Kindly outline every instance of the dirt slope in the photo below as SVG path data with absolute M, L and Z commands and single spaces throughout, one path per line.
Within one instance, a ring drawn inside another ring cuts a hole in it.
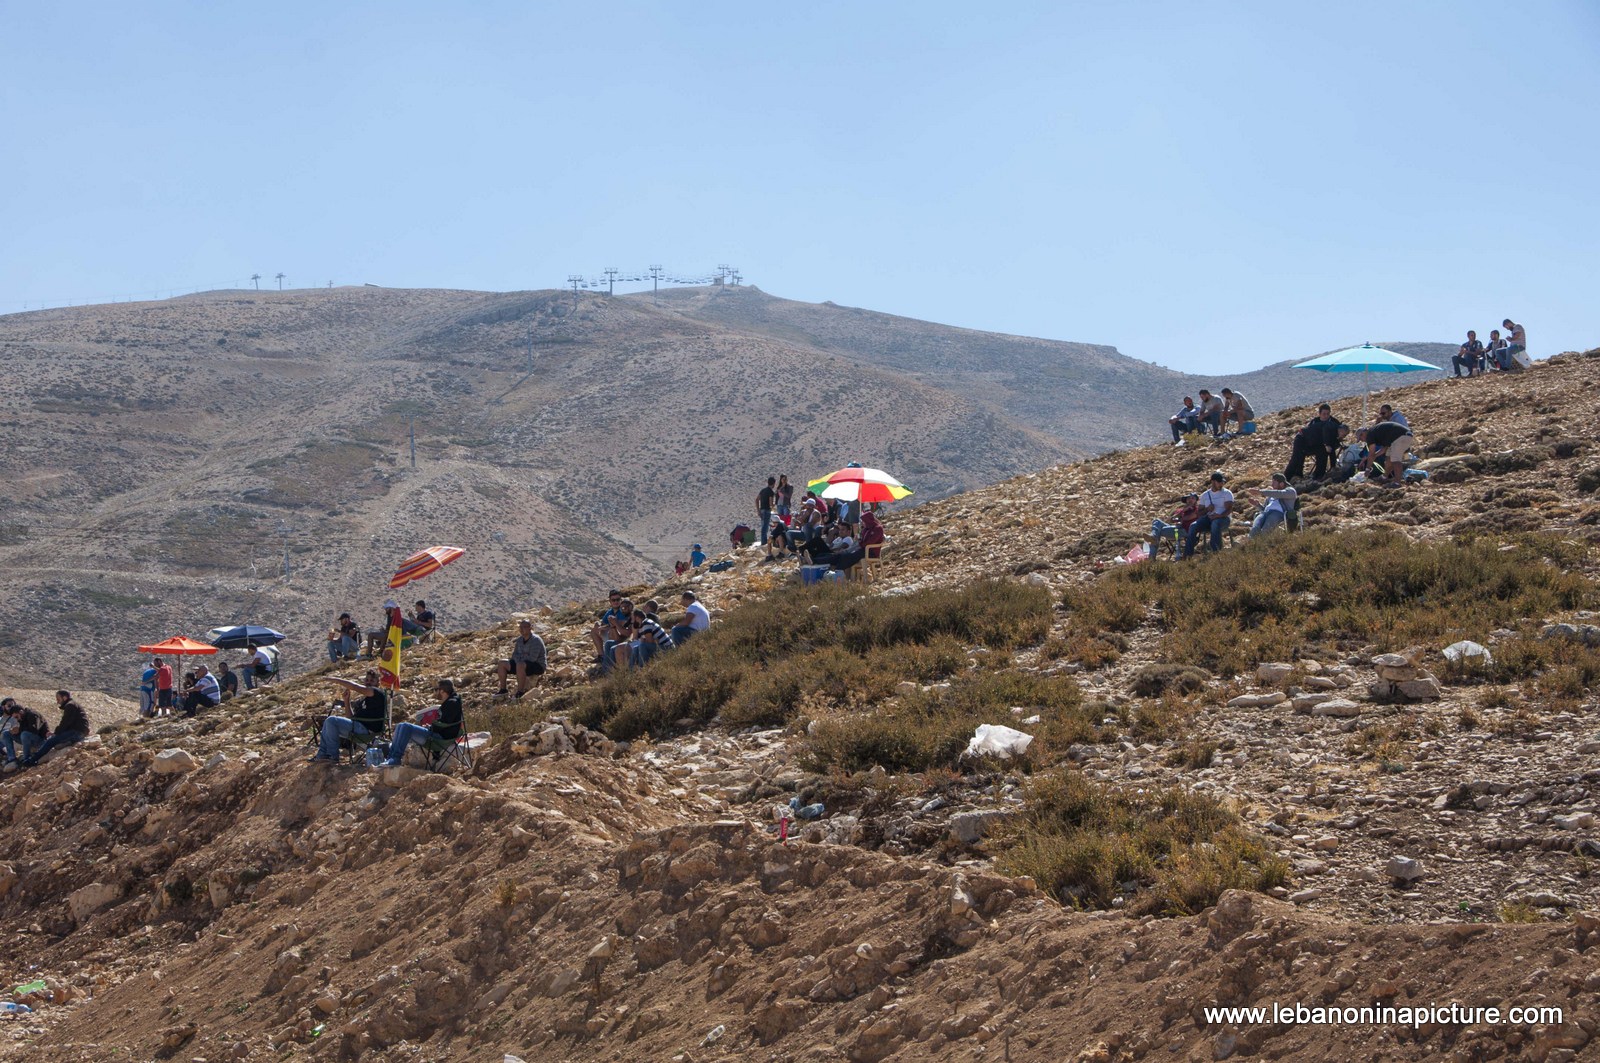
M 473 725 L 526 736 L 495 746 L 465 778 L 310 766 L 297 719 L 325 695 L 311 678 L 194 719 L 118 725 L 34 771 L 0 779 L 0 897 L 15 920 L 5 979 L 47 978 L 56 1001 L 4 1026 L 0 1059 L 231 1058 L 794 1060 L 1269 1058 L 1275 1059 L 1592 1059 L 1600 974 L 1591 947 L 1600 892 L 1587 855 L 1600 778 L 1591 768 L 1592 690 L 1555 710 L 1527 683 L 1469 731 L 1420 729 L 1390 773 L 1348 745 L 1362 730 L 1453 718 L 1479 691 L 1449 684 L 1441 700 L 1400 708 L 1366 701 L 1372 655 L 1307 647 L 1322 674 L 1360 700 L 1360 716 L 1342 720 L 1229 702 L 1259 687 L 1253 675 L 1207 679 L 1193 726 L 1222 740 L 1221 758 L 1201 768 L 1171 758 L 1187 734 L 1116 740 L 1072 752 L 1079 771 L 1125 785 L 1175 784 L 1224 796 L 1294 864 L 1284 899 L 1232 893 L 1201 916 L 1159 920 L 1072 912 L 992 868 L 983 845 L 955 845 L 953 812 L 1008 809 L 1004 781 L 983 775 L 939 781 L 943 802 L 926 801 L 934 780 L 812 777 L 797 766 L 793 734 L 710 730 L 621 747 L 582 729 L 548 725 L 537 707 L 489 701 L 487 669 L 511 633 L 510 623 L 419 650 L 406 664 L 411 697 L 437 673 L 462 679 Z M 1312 527 L 1390 526 L 1426 543 L 1469 529 L 1556 530 L 1593 566 L 1597 350 L 1503 379 L 1422 385 L 1386 395 L 1410 415 L 1424 448 L 1443 442 L 1434 480 L 1403 492 L 1338 487 L 1307 496 Z M 1143 519 L 1218 464 L 1246 482 L 1277 463 L 1300 411 L 1247 440 L 1106 456 L 894 515 L 881 593 L 996 574 L 1070 591 L 1136 540 Z M 1563 1023 L 1321 1027 L 1204 1021 L 1205 1004 L 1559 1005 Z M 537 696 L 551 709 L 586 678 L 581 613 L 543 613 L 554 668 Z M 716 611 L 769 591 L 788 575 L 744 552 L 731 570 L 664 584 L 697 586 Z M 1139 628 L 1121 661 L 1076 674 L 1088 694 L 1122 700 L 1157 636 Z M 789 794 L 825 794 L 832 812 L 783 846 L 771 831 L 771 805 Z M 1421 860 L 1422 878 L 1396 888 L 1381 869 L 1401 853 Z M 1012 667 L 1051 672 L 1070 662 L 1025 652 Z M 1493 921 L 1510 902 L 1537 920 L 1527 925 Z

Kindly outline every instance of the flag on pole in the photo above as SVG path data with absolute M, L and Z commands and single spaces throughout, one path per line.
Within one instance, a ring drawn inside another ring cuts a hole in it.
M 400 661 L 403 632 L 398 620 L 398 609 L 391 616 L 391 621 L 384 648 L 378 660 L 378 668 L 380 672 L 380 686 L 396 692 L 400 685 Z

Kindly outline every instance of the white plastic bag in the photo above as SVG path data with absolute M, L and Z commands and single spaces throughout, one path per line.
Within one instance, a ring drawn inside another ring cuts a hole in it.
M 1488 648 L 1474 641 L 1462 640 L 1445 647 L 1442 653 L 1448 660 L 1472 665 L 1485 666 L 1493 663 L 1493 657 Z
M 982 724 L 978 726 L 963 755 L 967 757 L 992 756 L 1003 759 L 1024 755 L 1034 736 L 1003 725 Z

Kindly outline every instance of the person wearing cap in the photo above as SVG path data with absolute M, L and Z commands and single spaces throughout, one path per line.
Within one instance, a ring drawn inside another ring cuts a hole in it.
M 211 675 L 207 666 L 199 665 L 196 670 L 195 686 L 187 694 L 184 701 L 184 717 L 194 717 L 201 707 L 214 707 L 221 704 L 221 690 L 217 679 Z
M 368 669 L 361 684 L 345 683 L 342 704 L 344 715 L 331 714 L 323 721 L 320 729 L 317 753 L 308 759 L 311 763 L 338 761 L 340 741 L 350 736 L 360 739 L 383 734 L 388 727 L 389 695 L 382 687 L 380 673 L 375 669 Z M 362 697 L 352 706 L 353 697 L 359 693 Z
M 25 761 L 39 748 L 50 735 L 49 725 L 42 715 L 34 710 L 21 705 L 11 696 L 0 701 L 0 740 L 0 747 L 4 753 L 4 772 L 16 771 L 19 763 L 17 746 L 21 746 L 21 760 Z
M 697 568 L 705 563 L 707 558 L 700 543 L 694 543 L 692 549 L 690 556 L 690 563 L 692 568 Z
M 511 656 L 497 665 L 497 673 L 500 683 L 497 695 L 503 697 L 508 696 L 508 676 L 515 675 L 517 679 L 516 697 L 520 699 L 531 686 L 534 678 L 545 674 L 547 667 L 546 647 L 541 637 L 534 633 L 531 622 L 525 619 L 519 622 L 519 636 L 513 643 Z
M 1184 445 L 1182 434 L 1195 432 L 1199 430 L 1200 411 L 1196 408 L 1193 397 L 1185 396 L 1183 400 L 1183 407 L 1168 419 L 1174 445 L 1180 446 Z
M 1274 529 L 1285 525 L 1289 513 L 1293 511 L 1297 503 L 1297 492 L 1288 482 L 1284 474 L 1275 472 L 1271 475 L 1270 488 L 1250 488 L 1247 493 L 1266 500 L 1261 511 L 1252 523 L 1250 537 L 1264 536 Z
M 426 726 L 403 721 L 395 726 L 386 759 L 381 766 L 394 767 L 400 764 L 409 745 L 435 739 L 454 743 L 459 738 L 463 727 L 463 709 L 461 697 L 456 692 L 453 680 L 441 677 L 436 684 L 435 695 L 440 702 L 438 716 Z
M 1220 471 L 1211 473 L 1208 490 L 1199 496 L 1200 516 L 1190 527 L 1185 537 L 1183 555 L 1185 559 L 1192 557 L 1198 538 L 1209 531 L 1209 547 L 1212 553 L 1220 552 L 1224 533 L 1231 522 L 1231 515 L 1234 503 L 1234 495 L 1225 486 L 1228 477 Z
M 1200 516 L 1199 493 L 1190 492 L 1184 496 L 1180 505 L 1171 514 L 1174 523 L 1168 523 L 1158 518 L 1152 520 L 1148 556 L 1154 557 L 1162 540 L 1170 538 L 1173 542 L 1175 555 L 1178 547 L 1179 536 L 1185 534 Z
M 90 726 L 86 713 L 76 702 L 69 691 L 59 689 L 56 693 L 57 702 L 62 714 L 61 719 L 54 731 L 29 755 L 25 755 L 20 762 L 24 766 L 34 766 L 54 749 L 80 743 L 88 737 Z
M 156 710 L 156 679 L 159 668 L 159 661 L 153 657 L 142 673 L 139 689 L 140 698 L 139 717 L 144 718 L 154 717 Z

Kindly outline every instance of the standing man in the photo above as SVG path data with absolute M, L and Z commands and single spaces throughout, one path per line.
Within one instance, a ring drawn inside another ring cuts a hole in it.
M 776 486 L 777 480 L 775 476 L 769 476 L 766 485 L 758 494 L 756 502 L 759 524 L 759 543 L 764 546 L 768 543 L 769 527 L 776 498 Z
M 1454 370 L 1454 376 L 1458 378 L 1462 377 L 1462 367 L 1467 369 L 1465 376 L 1470 377 L 1476 372 L 1481 372 L 1484 349 L 1483 345 L 1477 338 L 1474 330 L 1468 330 L 1465 343 L 1461 344 L 1457 355 L 1451 357 Z
M 1284 472 L 1286 477 L 1292 481 L 1302 479 L 1305 473 L 1304 466 L 1306 457 L 1312 457 L 1315 461 L 1314 476 L 1319 479 L 1325 476 L 1329 468 L 1331 458 L 1338 452 L 1340 423 L 1332 418 L 1331 405 L 1324 403 L 1319 407 L 1318 414 L 1295 435 L 1290 460 Z
M 62 714 L 60 722 L 53 733 L 40 744 L 31 755 L 25 756 L 22 761 L 23 766 L 33 766 L 55 748 L 74 745 L 88 738 L 90 727 L 85 711 L 74 701 L 69 691 L 59 689 L 56 693 L 57 702 Z
M 521 620 L 519 624 L 519 637 L 514 641 L 511 656 L 499 664 L 496 670 L 501 684 L 497 695 L 504 698 L 508 693 L 507 683 L 509 675 L 515 675 L 517 679 L 516 697 L 520 699 L 532 685 L 533 679 L 544 674 L 547 669 L 546 648 L 540 636 L 534 634 L 530 620 Z
M 170 716 L 174 707 L 174 678 L 172 669 L 169 662 L 164 658 L 156 658 L 157 672 L 155 679 L 157 698 L 157 714 Z
M 1183 558 L 1191 558 L 1199 536 L 1209 531 L 1209 548 L 1213 554 L 1222 551 L 1222 536 L 1231 522 L 1231 514 L 1234 503 L 1234 495 L 1224 486 L 1228 478 L 1220 471 L 1211 474 L 1209 489 L 1201 495 L 1199 500 L 1201 515 L 1190 527 L 1185 537 Z
M 141 718 L 150 718 L 155 715 L 156 703 L 156 680 L 159 662 L 152 658 L 142 674 L 139 690 L 140 696 L 140 703 L 139 714 Z
M 1370 468 L 1374 462 L 1381 461 L 1385 473 L 1384 486 L 1402 486 L 1407 452 L 1416 444 L 1409 427 L 1392 420 L 1387 420 L 1373 426 L 1367 431 L 1367 441 L 1372 450 L 1362 464 L 1363 468 Z

